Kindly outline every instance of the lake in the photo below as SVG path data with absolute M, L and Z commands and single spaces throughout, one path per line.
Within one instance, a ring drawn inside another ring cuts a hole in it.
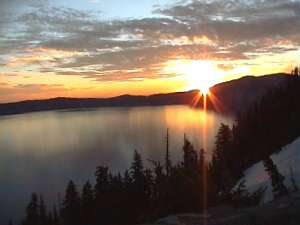
M 165 148 L 165 140 L 167 128 L 169 129 L 171 158 L 174 163 L 182 158 L 183 137 L 184 133 L 197 149 L 206 146 L 209 156 L 214 144 L 216 134 L 220 123 L 232 124 L 233 120 L 231 117 L 192 108 L 188 106 L 163 106 L 158 107 L 132 107 L 102 108 L 82 110 L 52 111 L 6 116 L 0 117 L 0 223 L 7 223 L 10 218 L 20 219 L 23 214 L 32 192 L 43 194 L 47 201 L 56 201 L 63 193 L 67 183 L 71 178 L 79 186 L 88 179 L 93 181 L 95 169 L 98 165 L 107 165 L 114 171 L 123 171 L 130 166 L 135 148 L 140 152 L 147 166 L 147 159 L 163 160 Z

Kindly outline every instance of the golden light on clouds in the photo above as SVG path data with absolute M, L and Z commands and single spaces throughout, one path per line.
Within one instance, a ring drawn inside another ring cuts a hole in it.
M 177 46 L 184 45 L 207 45 L 209 46 L 217 44 L 206 36 L 204 35 L 201 36 L 195 36 L 191 37 L 185 36 L 181 36 L 176 38 L 170 39 L 164 39 L 164 38 L 160 41 L 164 44 L 166 44 L 179 45 Z
M 34 64 L 36 64 L 46 66 L 55 66 L 55 61 L 61 59 L 67 60 L 69 58 L 86 54 L 81 52 L 75 51 L 70 51 L 60 50 L 48 48 L 29 48 L 24 50 L 25 54 L 19 56 L 15 56 L 11 57 L 9 61 L 7 62 L 6 67 L 21 67 L 30 66 Z
M 257 76 L 275 73 L 290 72 L 292 68 L 300 63 L 300 33 L 298 28 L 300 24 L 299 2 L 292 0 L 274 2 L 270 0 L 249 2 L 241 1 L 228 7 L 226 1 L 187 1 L 183 4 L 175 3 L 157 6 L 155 10 L 149 7 L 149 14 L 145 15 L 143 10 L 138 10 L 141 15 L 131 15 L 131 11 L 126 10 L 126 15 L 121 16 L 119 10 L 111 12 L 114 16 L 104 19 L 102 14 L 93 12 L 95 5 L 89 10 L 90 5 L 74 7 L 73 3 L 60 5 L 59 1 L 53 1 L 53 5 L 31 4 L 27 1 L 7 1 L 10 6 L 7 10 L 3 6 L 5 13 L 0 14 L 0 20 L 4 21 L 0 26 L 2 33 L 0 48 L 0 102 L 7 102 L 19 100 L 62 96 L 71 97 L 107 97 L 127 94 L 142 95 L 199 89 L 205 92 L 215 84 L 249 75 Z M 98 4 L 100 12 L 108 4 Z M 29 2 L 40 2 L 33 0 Z

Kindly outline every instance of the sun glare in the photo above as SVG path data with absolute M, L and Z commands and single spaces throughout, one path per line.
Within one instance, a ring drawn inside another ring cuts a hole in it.
M 187 80 L 188 89 L 198 89 L 201 93 L 205 95 L 209 93 L 209 89 L 214 85 L 219 82 L 220 77 L 222 72 L 218 69 L 213 61 L 197 60 L 176 60 L 168 63 L 165 69 L 169 72 L 175 73 L 175 74 L 184 76 L 184 79 Z

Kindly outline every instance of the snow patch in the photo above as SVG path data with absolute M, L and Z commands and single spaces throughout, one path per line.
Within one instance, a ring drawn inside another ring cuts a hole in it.
M 170 216 L 163 218 L 157 221 L 156 223 L 159 224 L 176 225 L 181 223 L 180 222 L 178 218 L 178 216 L 174 215 L 170 215 Z
M 291 180 L 291 174 L 290 170 L 292 169 L 294 174 L 294 179 L 299 187 L 300 181 L 300 137 L 290 144 L 283 147 L 281 151 L 277 153 L 271 155 L 272 160 L 277 167 L 280 173 L 285 176 L 285 183 L 287 187 L 292 187 Z M 262 160 L 244 171 L 244 176 L 238 183 L 238 184 L 244 180 L 245 180 L 245 184 L 248 191 L 252 192 L 256 190 L 260 187 L 267 187 L 263 201 L 265 203 L 273 200 L 272 186 L 268 175 L 263 165 Z

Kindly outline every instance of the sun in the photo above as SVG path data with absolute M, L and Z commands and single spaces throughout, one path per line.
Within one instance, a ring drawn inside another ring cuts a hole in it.
M 197 60 L 192 60 L 194 61 L 180 62 L 179 62 L 182 72 L 185 76 L 188 82 L 188 88 L 191 89 L 199 89 L 201 93 L 205 95 L 209 93 L 209 89 L 218 82 L 217 79 L 217 70 L 215 67 L 213 62 L 209 61 Z
M 210 86 L 201 85 L 203 86 L 199 87 L 200 92 L 204 95 L 207 95 L 209 93 L 210 87 Z
M 187 83 L 187 89 L 196 89 L 200 90 L 201 94 L 206 95 L 209 93 L 209 88 L 218 83 L 221 76 L 221 71 L 218 69 L 213 61 L 203 60 L 175 60 L 167 64 L 167 70 L 172 72 L 178 75 L 182 75 Z

